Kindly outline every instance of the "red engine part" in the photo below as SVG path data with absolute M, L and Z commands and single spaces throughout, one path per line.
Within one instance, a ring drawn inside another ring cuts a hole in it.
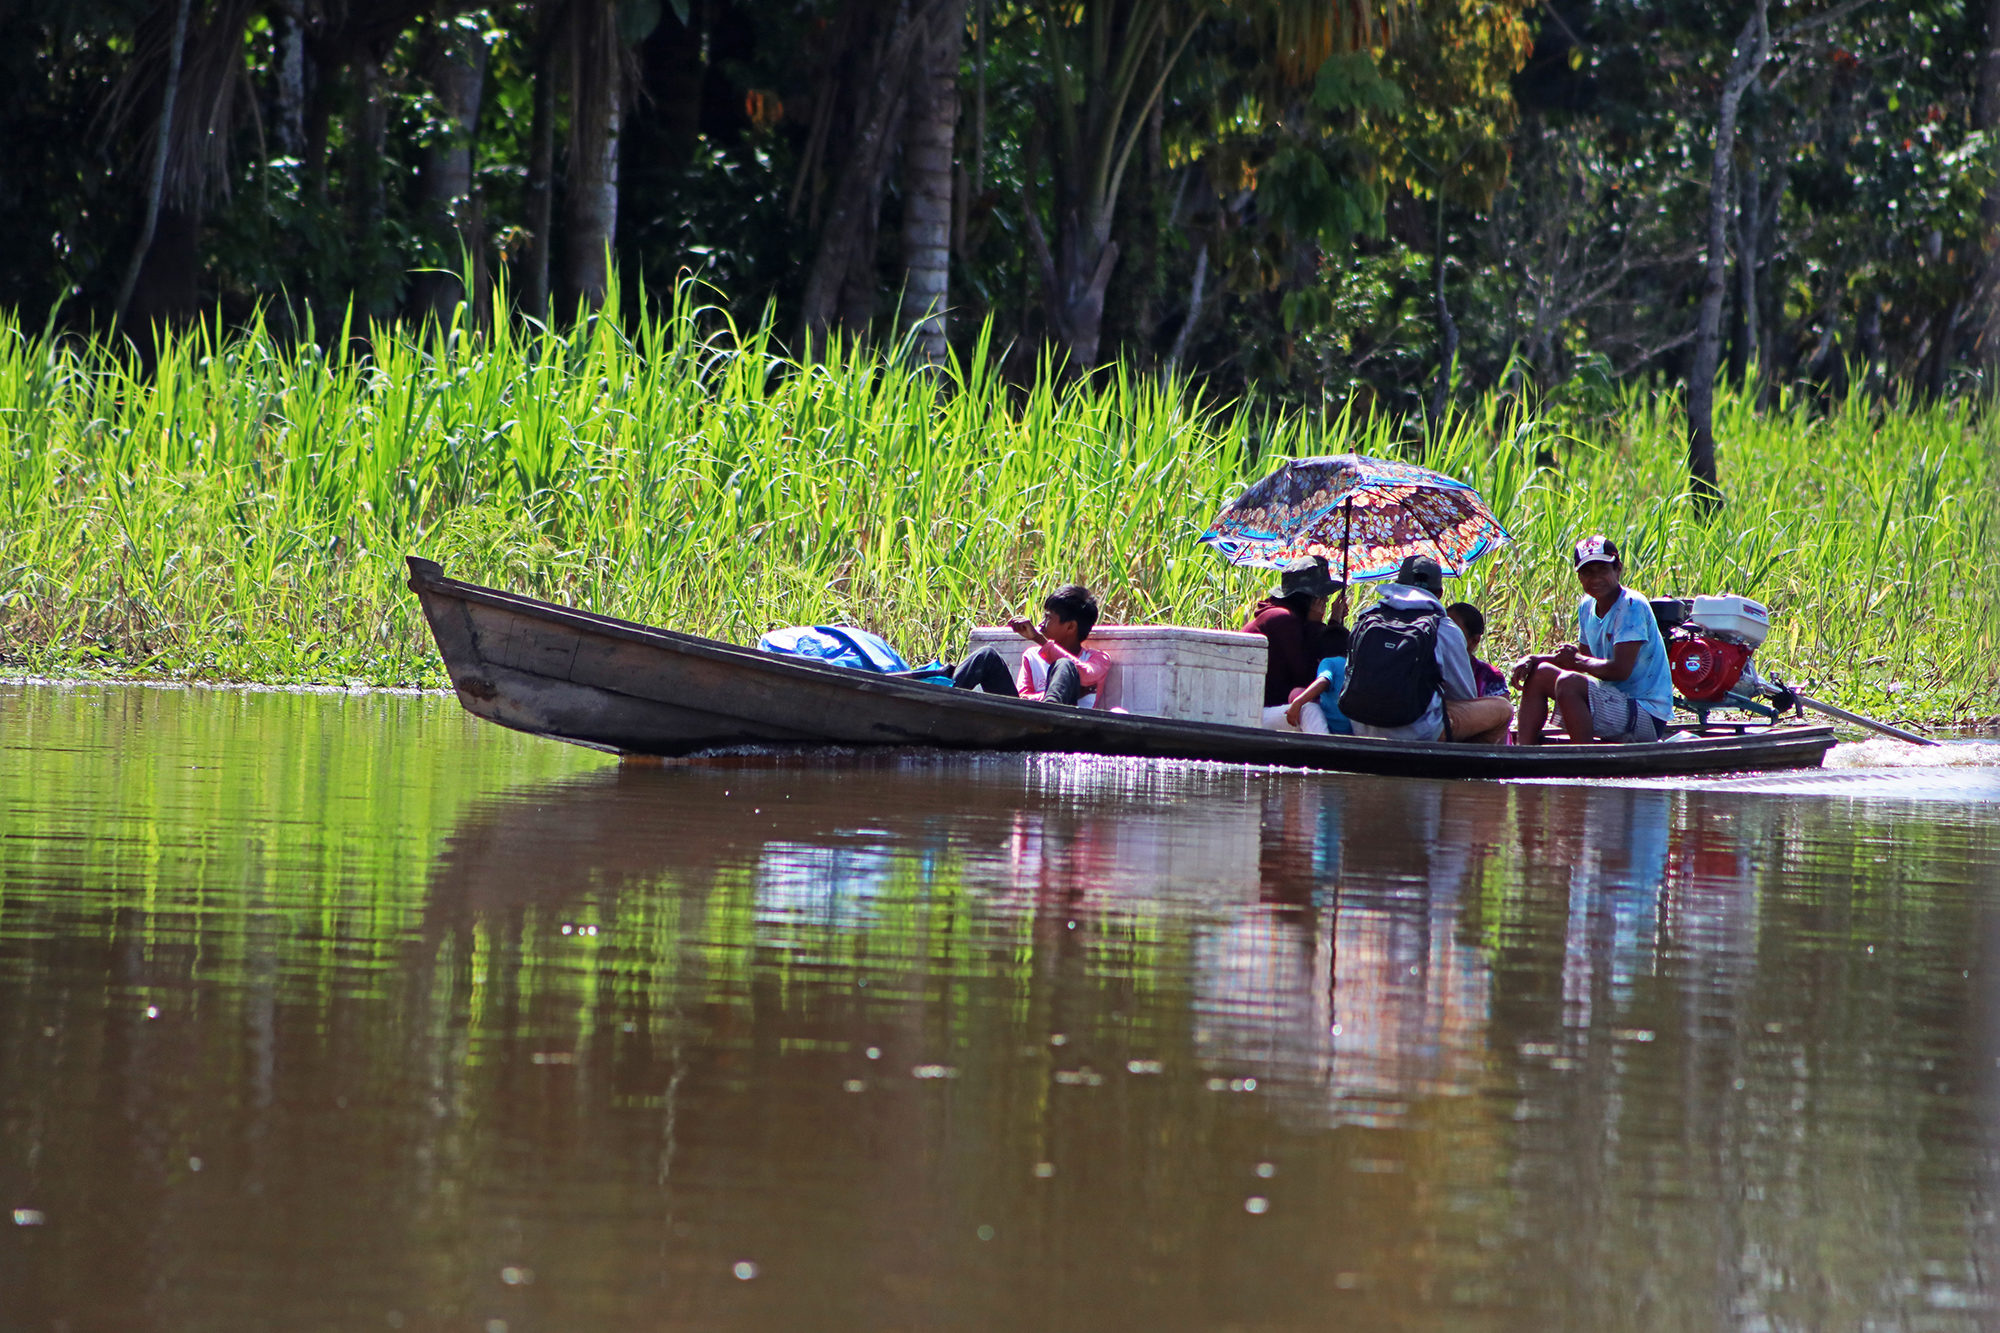
M 1699 635 L 1676 636 L 1668 647 L 1672 682 L 1681 697 L 1691 702 L 1704 703 L 1722 700 L 1739 680 L 1755 651 L 1747 645 Z

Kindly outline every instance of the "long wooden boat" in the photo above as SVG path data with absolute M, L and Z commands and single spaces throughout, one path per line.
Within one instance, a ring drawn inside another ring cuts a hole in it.
M 448 578 L 436 563 L 410 556 L 410 587 L 417 594 L 461 705 L 474 715 L 516 730 L 626 755 L 684 756 L 743 747 L 930 747 L 974 751 L 1084 753 L 1320 768 L 1373 774 L 1449 778 L 1626 777 L 1817 767 L 1836 738 L 1827 726 L 1775 726 L 1653 744 L 1564 744 L 1535 747 L 1410 742 L 1301 734 L 1050 706 L 837 667 L 628 622 Z

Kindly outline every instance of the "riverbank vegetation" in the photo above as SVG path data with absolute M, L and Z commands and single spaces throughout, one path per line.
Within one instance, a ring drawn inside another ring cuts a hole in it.
M 405 552 L 436 558 L 455 576 L 744 643 L 775 624 L 847 621 L 881 631 L 912 657 L 956 655 L 970 626 L 1028 608 L 1049 583 L 1077 577 L 1101 590 L 1110 620 L 1235 626 L 1271 575 L 1227 567 L 1193 540 L 1226 499 L 1285 456 L 1351 451 L 1408 456 L 1473 482 L 1517 539 L 1453 590 L 1488 608 L 1495 660 L 1567 634 L 1576 596 L 1565 552 L 1575 535 L 1604 530 L 1625 542 L 1630 583 L 1651 593 L 1736 591 L 1771 603 L 1775 632 L 1760 661 L 1832 700 L 1910 718 L 2000 714 L 2000 426 L 1957 402 L 1888 408 L 1856 388 L 1831 402 L 1779 394 L 1760 409 L 1725 389 L 1717 405 L 1725 505 L 1711 518 L 1688 500 L 1682 420 L 1673 393 L 1580 378 L 1551 393 L 1489 388 L 1426 437 L 1388 413 L 1320 415 L 1211 404 L 1180 383 L 1115 368 L 1087 381 L 1043 369 L 1024 390 L 1002 381 L 1000 353 L 983 340 L 944 373 L 851 347 L 804 367 L 777 352 L 770 322 L 739 329 L 685 286 L 668 309 L 624 323 L 612 313 L 567 329 L 500 323 L 478 336 L 455 324 L 422 338 L 387 326 L 316 340 L 199 328 L 162 339 L 149 366 L 122 344 L 51 337 L 0 322 L 0 647 L 10 668 L 273 682 L 442 683 L 442 673 L 404 579 Z

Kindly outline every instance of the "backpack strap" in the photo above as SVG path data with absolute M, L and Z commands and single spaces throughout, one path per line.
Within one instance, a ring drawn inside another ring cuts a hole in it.
M 1443 612 L 1422 611 L 1413 615 L 1406 613 L 1400 617 L 1413 624 L 1426 620 L 1431 621 L 1429 633 L 1433 663 L 1437 652 L 1437 641 L 1445 616 Z M 1439 680 L 1434 692 L 1441 705 L 1442 740 L 1449 742 L 1455 741 L 1448 704 L 1450 700 L 1445 695 L 1442 668 L 1438 667 Z M 1385 610 L 1378 605 L 1369 610 Z M 1395 614 L 1385 611 L 1385 617 Z

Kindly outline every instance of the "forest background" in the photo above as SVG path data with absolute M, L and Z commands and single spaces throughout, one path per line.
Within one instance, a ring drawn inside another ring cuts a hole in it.
M 8 0 L 0 25 L 0 308 L 80 328 L 266 309 L 285 326 L 446 312 L 472 272 L 484 316 L 499 278 L 517 309 L 566 311 L 603 298 L 612 257 L 632 303 L 697 270 L 747 323 L 773 304 L 784 341 L 802 353 L 827 332 L 889 340 L 940 308 L 961 351 L 989 320 L 1018 382 L 1050 348 L 1081 364 L 1180 369 L 1218 394 L 1313 405 L 1364 396 L 1404 412 L 1428 409 L 1445 361 L 1471 389 L 1520 375 L 1545 388 L 1588 375 L 1689 380 L 1712 276 L 1723 369 L 1838 394 L 1855 374 L 1886 394 L 1938 398 L 1991 371 L 2000 345 L 2000 172 L 2000 0 L 1779 4 L 1590 0 L 520 0 Z
M 1984 557 L 2000 527 L 1994 389 L 2000 350 L 2000 0 L 1737 0 L 514 0 L 8 0 L 0 6 L 0 371 L 8 558 L 0 561 L 0 658 L 239 678 L 430 680 L 438 675 L 395 572 L 400 549 L 455 552 L 455 571 L 705 632 L 750 636 L 777 619 L 853 618 L 928 651 L 1058 574 L 1091 577 L 1114 615 L 1229 623 L 1252 588 L 1187 552 L 1205 517 L 1273 455 L 1363 448 L 1450 463 L 1530 538 L 1471 578 L 1503 651 L 1563 634 L 1573 591 L 1551 555 L 1579 523 L 1633 535 L 1654 589 L 1740 591 L 1772 600 L 1798 671 L 1848 701 L 1959 718 L 2000 712 L 2000 584 Z

